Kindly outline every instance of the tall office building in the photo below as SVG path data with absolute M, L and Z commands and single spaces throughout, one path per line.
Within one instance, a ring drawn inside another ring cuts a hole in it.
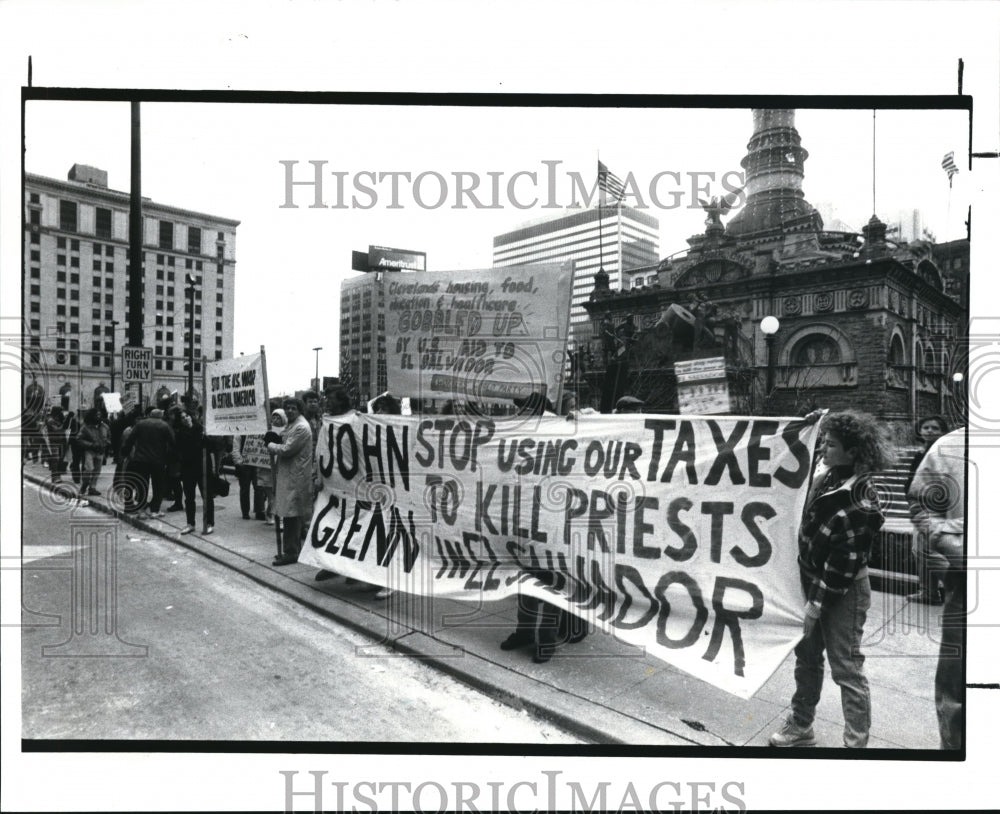
M 108 172 L 76 163 L 65 181 L 28 173 L 24 185 L 25 220 L 23 284 L 24 358 L 26 384 L 34 377 L 51 398 L 66 387 L 75 394 L 70 403 L 85 408 L 92 405 L 95 387 L 121 389 L 121 347 L 128 344 L 128 311 L 131 293 L 128 284 L 130 194 L 108 188 Z M 240 222 L 143 199 L 143 345 L 153 349 L 152 383 L 144 390 L 144 398 L 162 389 L 186 391 L 189 319 L 186 274 L 194 279 L 193 327 L 196 389 L 201 390 L 201 359 L 232 358 L 235 284 L 235 231 Z
M 652 264 L 658 262 L 658 219 L 630 207 L 623 205 L 565 211 L 559 215 L 529 222 L 509 232 L 496 236 L 493 241 L 493 263 L 495 267 L 574 261 L 574 279 L 570 319 L 570 341 L 583 340 L 590 332 L 589 317 L 584 307 L 594 286 L 594 275 L 602 266 L 608 275 L 611 289 L 616 290 L 621 287 L 623 269 Z
M 385 334 L 385 294 L 386 278 L 398 278 L 400 271 L 373 271 L 344 279 L 341 284 L 340 347 L 340 365 L 341 379 L 351 381 L 356 388 L 360 400 L 368 401 L 387 389 Z

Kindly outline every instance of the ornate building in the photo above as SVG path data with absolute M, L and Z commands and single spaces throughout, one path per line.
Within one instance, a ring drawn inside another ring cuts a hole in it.
M 961 400 L 954 397 L 953 374 L 964 361 L 963 340 L 967 316 L 969 242 L 965 240 L 938 246 L 922 241 L 903 244 L 886 239 L 886 226 L 874 215 L 860 234 L 824 229 L 823 219 L 802 194 L 803 165 L 808 155 L 794 126 L 794 110 L 753 110 L 754 129 L 742 164 L 746 172 L 746 204 L 723 226 L 722 219 L 736 200 L 732 197 L 707 204 L 706 232 L 690 238 L 687 252 L 630 274 L 647 283 L 619 293 L 598 278 L 587 307 L 596 338 L 578 359 L 576 379 L 605 394 L 603 407 L 626 391 L 647 401 L 646 410 L 677 412 L 674 361 L 724 355 L 737 405 L 751 413 L 796 414 L 813 407 L 865 409 L 888 421 L 900 443 L 913 444 L 912 425 L 918 416 L 932 413 L 961 414 Z M 767 337 L 760 322 L 768 316 L 778 318 L 778 331 Z

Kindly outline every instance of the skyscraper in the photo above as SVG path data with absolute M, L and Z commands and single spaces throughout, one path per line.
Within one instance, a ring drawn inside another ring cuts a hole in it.
M 23 285 L 24 353 L 25 377 L 30 385 L 32 374 L 51 396 L 67 385 L 77 395 L 71 403 L 83 407 L 91 406 L 95 387 L 114 385 L 121 390 L 121 347 L 127 344 L 128 304 L 134 293 L 128 290 L 129 194 L 108 188 L 108 172 L 76 163 L 64 181 L 26 172 L 24 191 L 25 220 Z M 152 386 L 143 391 L 146 399 L 159 388 L 186 391 L 186 332 L 193 330 L 196 390 L 201 390 L 201 359 L 232 358 L 235 284 L 235 234 L 239 221 L 143 200 L 143 323 L 144 345 L 153 348 Z M 193 326 L 185 292 L 185 278 L 189 273 L 194 281 Z
M 493 241 L 493 263 L 495 267 L 574 261 L 575 267 L 570 322 L 570 341 L 579 340 L 590 334 L 589 318 L 583 306 L 593 289 L 595 273 L 602 267 L 608 275 L 611 290 L 620 289 L 623 269 L 658 262 L 658 219 L 627 206 L 608 206 L 566 211 L 558 215 L 528 222 L 511 231 L 496 236 Z

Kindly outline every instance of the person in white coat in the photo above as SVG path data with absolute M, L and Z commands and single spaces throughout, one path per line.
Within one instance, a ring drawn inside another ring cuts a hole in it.
M 298 398 L 288 398 L 283 403 L 283 408 L 288 418 L 288 425 L 280 442 L 270 442 L 266 448 L 275 455 L 275 484 L 274 513 L 282 518 L 282 534 L 283 552 L 272 561 L 275 566 L 288 565 L 297 562 L 301 546 L 301 526 L 311 517 L 313 509 L 313 488 L 312 483 L 313 467 L 312 430 L 303 415 L 303 404 Z

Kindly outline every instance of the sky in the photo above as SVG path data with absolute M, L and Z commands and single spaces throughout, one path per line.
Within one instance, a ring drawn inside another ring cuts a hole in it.
M 8 0 L 0 3 L 0 287 L 0 340 L 20 336 L 20 284 L 22 232 L 20 97 L 30 55 L 35 87 L 313 91 L 750 94 L 954 94 L 962 58 L 965 91 L 975 98 L 974 152 L 1000 151 L 1000 5 L 984 2 L 830 2 L 652 2 L 427 0 L 228 2 L 85 0 Z M 270 378 L 278 389 L 303 387 L 313 374 L 313 347 L 322 346 L 321 372 L 335 373 L 339 284 L 350 268 L 350 252 L 375 244 L 427 251 L 429 269 L 489 267 L 492 236 L 540 214 L 541 210 L 308 209 L 285 209 L 281 160 L 327 161 L 330 171 L 540 172 L 548 160 L 591 181 L 598 155 L 614 172 L 648 180 L 657 172 L 723 172 L 738 169 L 753 124 L 748 110 L 344 109 L 145 104 L 143 108 L 143 193 L 156 201 L 238 219 L 235 352 L 267 346 Z M 829 786 L 830 763 L 818 760 L 733 759 L 576 756 L 406 756 L 394 761 L 395 776 L 416 781 L 522 777 L 526 764 L 565 772 L 567 779 L 655 782 L 670 779 L 742 783 L 751 808 L 818 806 L 815 789 L 825 788 L 821 805 L 848 809 L 989 807 L 995 797 L 995 734 L 1000 692 L 970 692 L 969 753 L 964 763 L 852 761 L 850 782 Z M 24 754 L 20 745 L 19 596 L 14 587 L 2 593 L 3 810 L 268 809 L 283 807 L 279 770 L 327 770 L 332 778 L 371 777 L 370 754 Z M 987 351 L 1000 341 L 993 241 L 1000 162 L 979 159 L 969 171 L 967 122 L 963 114 L 885 113 L 877 114 L 876 210 L 883 218 L 917 207 L 938 239 L 959 235 L 967 200 L 986 239 L 972 241 L 972 333 Z M 60 179 L 78 161 L 107 169 L 112 188 L 128 187 L 128 105 L 32 102 L 25 112 L 25 167 Z M 871 114 L 800 110 L 796 120 L 808 158 L 803 189 L 812 204 L 833 203 L 838 218 L 858 228 L 871 216 Z M 998 534 L 984 511 L 980 535 L 977 497 L 1000 490 L 1000 444 L 983 414 L 1000 415 L 1000 376 L 977 375 L 970 362 L 970 391 L 986 407 L 970 437 L 970 539 L 978 554 L 995 557 Z M 969 633 L 969 679 L 996 682 L 996 570 L 977 575 L 984 586 Z M 16 443 L 0 443 L 4 557 L 18 561 L 21 481 Z M 661 213 L 661 254 L 672 253 L 703 228 L 703 212 L 683 207 Z M 20 378 L 16 355 L 3 344 L 0 430 L 18 426 Z M 960 170 L 950 197 L 940 160 L 953 149 Z M 927 703 L 931 688 L 904 688 Z M 16 567 L 4 568 L 3 579 L 20 579 Z
M 314 347 L 320 346 L 320 375 L 335 375 L 339 372 L 338 329 L 340 283 L 351 271 L 351 251 L 381 245 L 426 252 L 429 271 L 489 268 L 493 237 L 526 221 L 548 217 L 581 200 L 580 183 L 588 191 L 594 184 L 598 158 L 623 180 L 633 174 L 638 195 L 625 199 L 660 220 L 660 256 L 686 249 L 686 238 L 704 230 L 704 214 L 697 201 L 741 186 L 741 161 L 753 129 L 750 109 L 571 107 L 518 108 L 152 102 L 142 103 L 142 194 L 151 200 L 237 220 L 234 354 L 267 348 L 269 386 L 277 393 L 306 387 L 315 370 Z M 958 167 L 967 167 L 968 113 L 960 111 L 886 109 L 876 112 L 874 134 L 871 110 L 799 109 L 795 121 L 808 155 L 803 186 L 807 199 L 857 230 L 871 217 L 874 152 L 875 211 L 888 222 L 916 208 L 939 241 L 964 236 L 966 174 L 960 171 L 951 188 L 940 164 L 943 154 L 953 150 Z M 62 179 L 75 162 L 107 170 L 110 188 L 128 192 L 130 181 L 130 114 L 128 102 L 31 101 L 25 112 L 25 167 L 30 172 Z M 320 162 L 322 193 L 301 182 L 316 182 L 316 163 Z M 314 208 L 318 194 L 327 208 Z

